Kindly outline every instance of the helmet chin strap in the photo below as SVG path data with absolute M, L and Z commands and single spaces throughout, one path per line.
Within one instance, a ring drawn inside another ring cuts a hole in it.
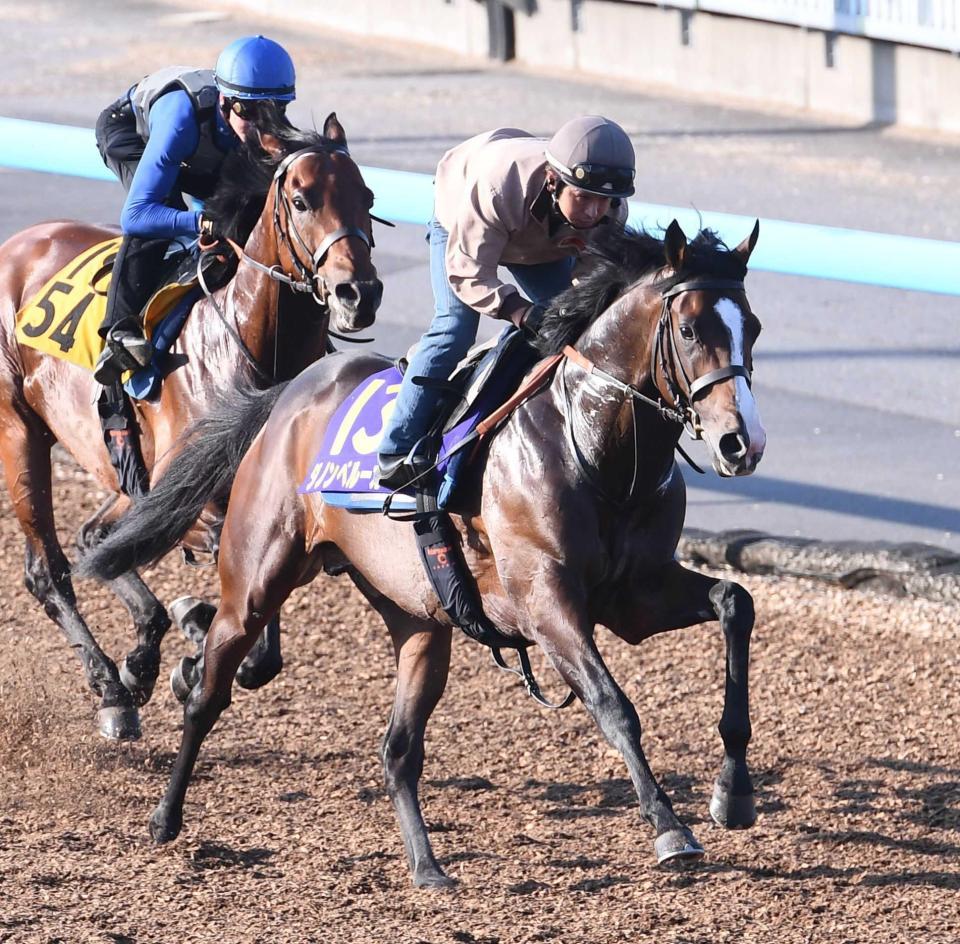
M 548 183 L 548 189 L 551 199 L 551 207 L 550 212 L 555 222 L 559 225 L 565 225 L 577 229 L 567 218 L 560 207 L 559 200 L 559 196 L 566 184 L 561 178 L 557 177 Z

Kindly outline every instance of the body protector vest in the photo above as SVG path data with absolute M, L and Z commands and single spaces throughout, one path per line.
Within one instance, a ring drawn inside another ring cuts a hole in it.
M 182 66 L 172 66 L 157 71 L 147 76 L 130 90 L 130 100 L 134 109 L 137 133 L 145 142 L 149 137 L 149 117 L 152 106 L 161 95 L 174 89 L 181 89 L 187 93 L 194 108 L 199 130 L 199 142 L 196 150 L 183 167 L 187 177 L 194 185 L 194 189 L 186 188 L 187 192 L 198 197 L 208 196 L 212 190 L 220 167 L 226 155 L 215 143 L 216 116 L 219 94 L 212 70 L 197 70 Z

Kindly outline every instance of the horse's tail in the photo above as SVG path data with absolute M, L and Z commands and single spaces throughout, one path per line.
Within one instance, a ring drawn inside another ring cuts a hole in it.
M 286 384 L 281 384 L 261 391 L 249 388 L 233 391 L 181 436 L 182 446 L 154 487 L 114 524 L 106 538 L 83 556 L 76 570 L 78 576 L 112 580 L 131 570 L 154 562 L 172 549 L 198 519 L 208 502 L 226 498 L 241 461 L 267 419 Z

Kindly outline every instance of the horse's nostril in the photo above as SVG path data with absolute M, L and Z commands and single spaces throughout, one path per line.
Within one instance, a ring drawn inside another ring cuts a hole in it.
M 736 461 L 742 459 L 746 454 L 749 448 L 749 444 L 745 436 L 738 432 L 731 432 L 723 435 L 719 442 L 719 450 L 724 459 L 728 461 Z
M 338 300 L 345 305 L 352 307 L 356 307 L 360 300 L 361 295 L 357 283 L 352 281 L 338 283 L 334 288 L 334 292 Z

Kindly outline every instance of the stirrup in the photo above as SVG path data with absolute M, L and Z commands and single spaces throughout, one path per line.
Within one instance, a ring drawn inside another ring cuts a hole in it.
M 422 482 L 424 474 L 429 472 L 433 468 L 434 464 L 429 447 L 434 437 L 428 434 L 417 441 L 407 454 L 396 454 L 384 453 L 379 455 L 376 469 L 377 481 L 374 485 L 396 491 L 418 481 Z
M 151 361 L 153 354 L 153 347 L 151 343 L 145 336 L 132 333 L 128 335 L 120 334 L 114 339 L 115 346 L 126 355 L 139 367 L 147 366 Z

